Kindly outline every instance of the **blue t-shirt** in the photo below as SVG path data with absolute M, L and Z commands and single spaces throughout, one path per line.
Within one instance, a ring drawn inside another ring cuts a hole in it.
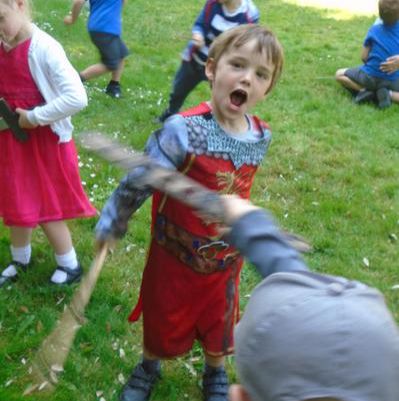
M 391 81 L 399 80 L 399 71 L 389 74 L 385 73 L 380 70 L 380 64 L 386 60 L 389 56 L 399 55 L 399 22 L 392 25 L 388 25 L 381 23 L 374 24 L 369 30 L 365 39 L 364 44 L 365 47 L 370 47 L 370 51 L 366 63 L 360 68 L 366 73 L 371 76 Z
M 122 27 L 121 26 L 121 17 L 123 2 L 123 0 L 89 0 L 90 6 L 90 13 L 87 26 L 89 32 L 100 32 L 112 34 L 117 36 L 121 36 Z

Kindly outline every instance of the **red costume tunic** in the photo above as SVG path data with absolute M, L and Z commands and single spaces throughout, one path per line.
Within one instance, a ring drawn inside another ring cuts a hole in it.
M 18 226 L 33 227 L 41 223 L 78 217 L 95 215 L 95 210 L 90 204 L 82 187 L 78 169 L 77 154 L 73 141 L 66 143 L 58 143 L 59 137 L 51 130 L 50 126 L 40 126 L 34 129 L 25 130 L 30 138 L 25 142 L 18 142 L 9 129 L 0 131 L 0 216 L 8 226 Z M 31 75 L 28 62 L 28 55 L 30 40 L 27 40 L 7 52 L 0 44 L 0 96 L 5 98 L 13 110 L 17 107 L 29 109 L 45 102 Z
M 206 353 L 213 355 L 221 355 L 231 353 L 233 349 L 233 328 L 238 318 L 239 308 L 239 297 L 238 288 L 240 271 L 243 263 L 236 250 L 220 238 L 215 224 L 208 224 L 197 216 L 189 207 L 156 191 L 153 196 L 152 239 L 141 287 L 141 302 L 131 314 L 130 320 L 134 321 L 138 318 L 141 307 L 143 313 L 144 335 L 144 344 L 146 349 L 160 358 L 171 358 L 191 350 L 194 340 L 200 341 Z M 209 106 L 205 103 L 183 114 L 185 118 L 188 136 L 188 148 L 184 162 L 178 169 L 183 173 L 210 188 L 224 194 L 235 194 L 248 199 L 257 168 L 264 156 L 270 139 L 270 134 L 265 124 L 250 116 L 252 129 L 259 131 L 259 140 L 255 142 L 244 142 L 227 135 L 221 129 L 214 119 Z

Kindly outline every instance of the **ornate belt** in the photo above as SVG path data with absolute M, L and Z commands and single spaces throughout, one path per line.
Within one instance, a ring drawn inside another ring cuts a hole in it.
M 238 251 L 223 240 L 217 240 L 213 241 L 208 238 L 195 236 L 178 226 L 172 223 L 163 215 L 157 215 L 154 233 L 154 240 L 173 254 L 182 262 L 198 273 L 207 274 L 224 271 L 240 257 Z

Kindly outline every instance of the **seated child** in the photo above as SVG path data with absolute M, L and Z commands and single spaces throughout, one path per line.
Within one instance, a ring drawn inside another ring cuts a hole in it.
M 221 239 L 217 226 L 199 218 L 192 209 L 156 191 L 153 196 L 152 240 L 142 280 L 140 302 L 130 316 L 131 321 L 137 320 L 142 310 L 144 333 L 143 359 L 134 369 L 121 395 L 121 401 L 146 401 L 160 375 L 160 359 L 174 358 L 190 351 L 195 340 L 200 342 L 204 351 L 206 364 L 203 379 L 203 392 L 205 401 L 227 401 L 228 380 L 224 367 L 224 356 L 233 351 L 233 329 L 238 317 L 238 285 L 242 261 L 235 249 Z M 148 141 L 146 151 L 157 163 L 165 167 L 175 169 L 219 192 L 248 198 L 257 168 L 262 162 L 270 141 L 270 131 L 265 123 L 247 113 L 271 91 L 281 73 L 283 58 L 282 48 L 272 32 L 258 25 L 246 24 L 230 29 L 219 36 L 210 48 L 206 71 L 212 90 L 211 101 L 168 119 L 161 130 L 155 132 Z M 136 189 L 135 184 L 142 174 L 142 169 L 136 168 L 125 177 L 106 203 L 96 228 L 98 241 L 111 241 L 125 234 L 129 218 L 151 194 L 150 189 Z
M 205 64 L 208 56 L 209 48 L 215 38 L 223 32 L 237 25 L 251 23 L 257 23 L 259 19 L 259 14 L 258 10 L 251 0 L 207 0 L 205 5 L 195 22 L 192 31 L 192 38 L 183 54 L 181 65 L 174 78 L 172 93 L 170 95 L 169 104 L 167 108 L 158 119 L 161 122 L 165 121 L 169 116 L 178 112 L 189 94 L 201 81 L 207 80 L 205 72 Z
M 284 241 L 270 215 L 241 199 L 228 197 L 224 199 L 226 222 L 232 228 L 226 239 L 257 267 L 264 279 L 253 291 L 243 316 L 235 330 L 235 356 L 238 376 L 242 385 L 230 387 L 230 401 L 391 401 L 399 400 L 399 330 L 379 291 L 362 283 L 344 278 L 309 272 L 300 255 Z
M 359 91 L 353 101 L 359 104 L 367 101 L 376 100 L 379 108 L 385 108 L 390 106 L 392 101 L 397 101 L 399 95 L 399 71 L 389 73 L 381 69 L 381 65 L 386 59 L 399 53 L 399 2 L 396 0 L 379 0 L 379 13 L 382 23 L 375 23 L 369 30 L 365 39 L 361 57 L 364 63 L 361 67 L 339 69 L 336 73 L 336 80 L 345 87 L 352 91 Z

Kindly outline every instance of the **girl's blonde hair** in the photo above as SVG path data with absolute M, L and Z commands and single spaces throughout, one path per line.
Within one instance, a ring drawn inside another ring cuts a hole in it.
M 274 33 L 268 29 L 259 25 L 253 24 L 244 24 L 228 30 L 223 33 L 215 39 L 210 48 L 208 56 L 209 59 L 214 59 L 215 67 L 223 54 L 229 51 L 233 48 L 238 48 L 253 40 L 256 40 L 256 49 L 260 54 L 264 53 L 269 61 L 270 60 L 274 67 L 271 84 L 266 93 L 270 92 L 276 83 L 281 74 L 284 61 L 284 55 L 282 47 Z
M 30 20 L 32 17 L 31 11 L 31 7 L 30 0 L 22 0 L 24 3 L 25 14 L 28 19 Z M 11 7 L 14 4 L 19 0 L 0 0 L 0 4 L 1 3 L 5 4 Z

